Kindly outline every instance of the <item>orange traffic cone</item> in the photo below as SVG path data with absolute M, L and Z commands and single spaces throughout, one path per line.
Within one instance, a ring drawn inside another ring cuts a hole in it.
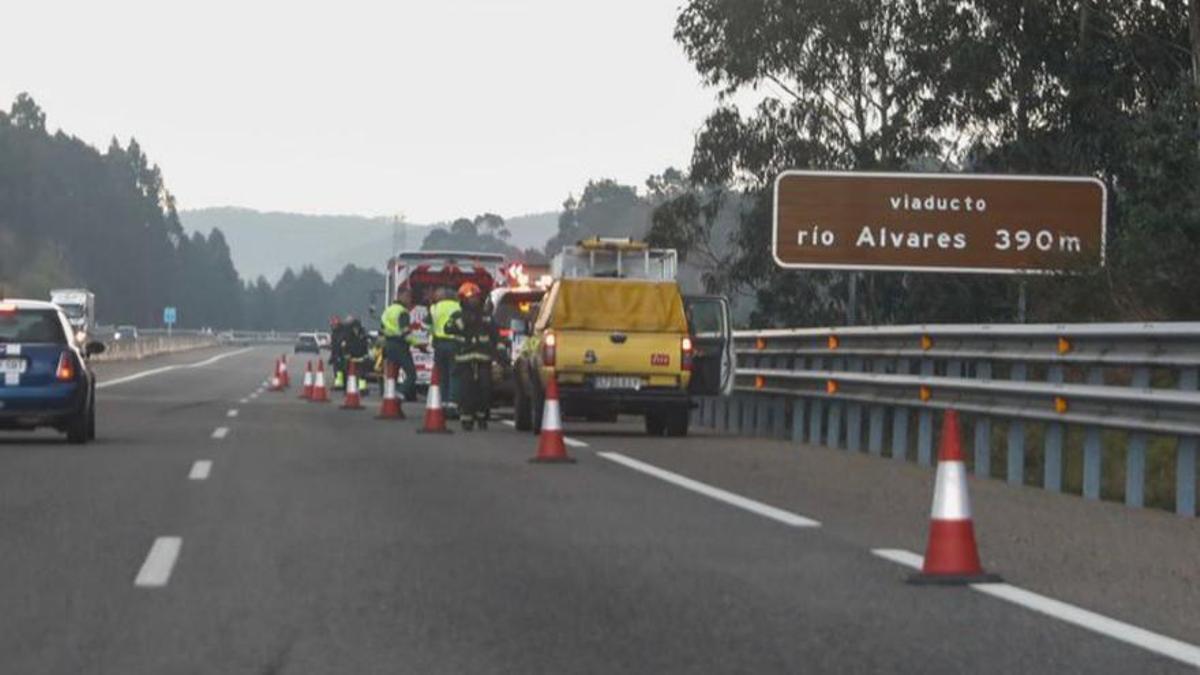
M 281 387 L 285 389 L 290 388 L 290 378 L 287 363 L 287 359 L 286 354 L 283 354 L 280 359 L 279 364 L 279 376 L 280 374 Z
M 433 370 L 429 387 L 426 396 L 426 404 L 423 427 L 417 433 L 453 433 L 447 428 L 441 402 L 440 387 L 440 373 L 436 365 Z
M 280 363 L 278 359 L 274 363 L 273 371 L 269 379 L 269 390 L 275 392 L 282 391 L 283 389 L 282 382 L 280 376 Z
M 922 571 L 909 579 L 910 583 L 923 584 L 955 585 L 1001 581 L 1000 576 L 985 573 L 980 563 L 970 509 L 965 465 L 961 446 L 958 413 L 948 409 L 944 415 L 942 433 L 939 446 L 938 461 L 929 535 Z
M 361 402 L 358 385 L 358 379 L 356 373 L 356 365 L 354 361 L 350 361 L 348 371 L 347 382 L 345 392 L 344 401 L 340 408 L 345 409 L 358 410 L 363 409 Z
M 312 362 L 310 359 L 306 365 L 305 373 L 303 378 L 301 392 L 298 398 L 306 400 L 311 398 L 313 391 L 314 381 L 312 367 Z
M 311 402 L 324 403 L 329 402 L 328 391 L 325 381 L 324 366 L 323 361 L 318 361 L 318 369 L 315 376 L 312 393 L 309 399 Z
M 384 391 L 379 412 L 375 419 L 401 420 L 406 418 L 396 394 L 396 382 L 399 372 L 399 365 L 388 360 L 385 364 L 385 372 Z
M 564 442 L 559 405 L 556 373 L 552 369 L 548 378 L 537 455 L 529 461 L 540 463 L 572 463 L 576 461 L 567 455 Z

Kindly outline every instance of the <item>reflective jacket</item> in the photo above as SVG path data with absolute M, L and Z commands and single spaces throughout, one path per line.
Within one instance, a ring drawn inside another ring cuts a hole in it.
M 402 304 L 398 302 L 394 302 L 385 309 L 381 316 L 381 333 L 385 338 L 398 339 L 402 338 L 411 345 L 414 341 L 411 332 L 411 322 L 409 310 Z
M 434 303 L 430 310 L 433 332 L 433 338 L 439 340 L 448 340 L 455 339 L 455 336 L 447 332 L 447 325 L 451 318 L 456 312 L 460 312 L 462 308 L 460 302 L 454 299 L 444 299 Z
M 444 327 L 449 335 L 457 336 L 461 341 L 458 352 L 455 356 L 456 362 L 464 362 L 479 361 L 490 362 L 501 357 L 497 349 L 499 342 L 499 334 L 491 316 L 481 311 L 461 310 L 454 313 Z

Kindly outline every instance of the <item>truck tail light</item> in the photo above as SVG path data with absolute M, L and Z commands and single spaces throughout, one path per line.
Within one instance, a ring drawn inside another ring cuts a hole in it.
M 691 372 L 693 365 L 694 347 L 693 342 L 690 336 L 684 336 L 681 340 L 681 370 Z
M 553 367 L 556 365 L 556 345 L 557 339 L 555 333 L 547 333 L 544 337 L 542 344 L 542 351 L 543 365 Z
M 75 380 L 76 374 L 76 367 L 73 357 L 67 352 L 62 352 L 56 370 L 56 379 L 62 382 L 70 382 Z

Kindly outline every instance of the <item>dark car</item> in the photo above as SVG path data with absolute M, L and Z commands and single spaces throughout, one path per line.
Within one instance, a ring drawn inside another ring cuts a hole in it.
M 0 430 L 31 430 L 41 427 L 51 427 L 66 433 L 71 443 L 85 443 L 95 437 L 95 379 L 87 363 L 87 356 L 105 351 L 102 343 L 92 342 L 84 346 L 78 345 L 65 317 L 55 305 L 47 302 L 23 300 L 0 300 Z
M 300 333 L 297 338 L 294 348 L 294 353 L 298 354 L 307 352 L 320 355 L 321 349 L 316 333 Z

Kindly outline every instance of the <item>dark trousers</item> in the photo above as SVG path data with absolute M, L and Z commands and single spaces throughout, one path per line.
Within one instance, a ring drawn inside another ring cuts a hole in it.
M 441 393 L 443 404 L 457 404 L 459 400 L 459 390 L 455 366 L 455 358 L 458 346 L 457 341 L 433 339 L 435 366 L 439 372 Z
M 408 400 L 415 400 L 417 380 L 416 370 L 409 345 L 401 338 L 388 337 L 385 342 L 384 354 L 387 362 L 396 363 L 404 374 L 404 382 L 397 394 Z
M 460 414 L 462 419 L 480 421 L 489 419 L 492 399 L 492 377 L 491 364 L 487 361 L 474 360 L 456 363 L 455 374 L 460 386 Z

